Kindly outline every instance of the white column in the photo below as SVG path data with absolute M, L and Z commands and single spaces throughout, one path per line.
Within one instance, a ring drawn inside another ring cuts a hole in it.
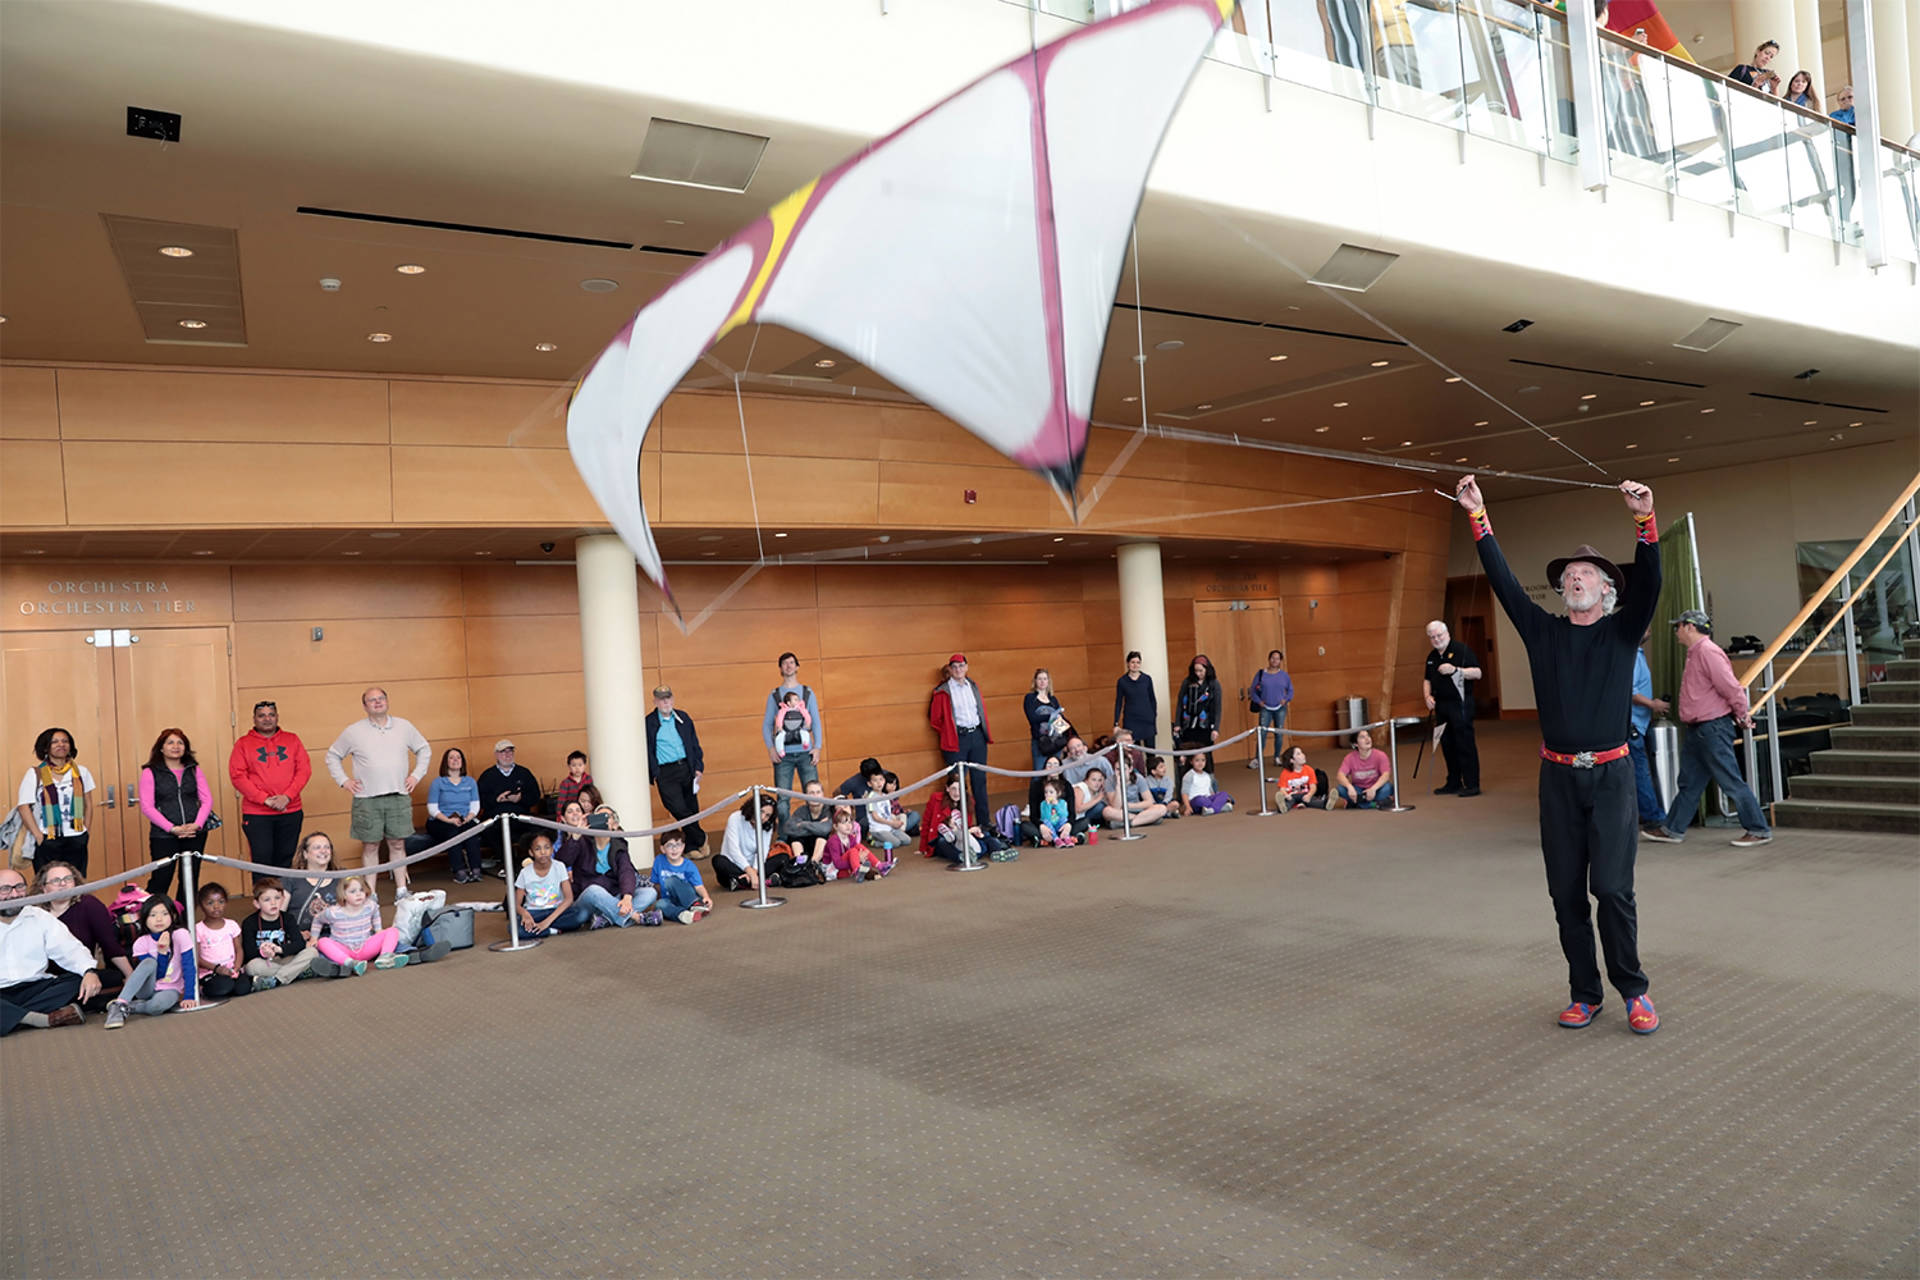
M 1735 64 L 1749 63 L 1757 47 L 1770 39 L 1780 45 L 1779 52 L 1767 70 L 1778 73 L 1783 88 L 1795 70 L 1807 65 L 1802 60 L 1793 0 L 1733 0 L 1731 5 Z M 1817 46 L 1813 57 L 1819 57 Z
M 1904 0 L 1875 0 L 1871 7 L 1881 136 L 1903 144 L 1916 128 L 1914 69 L 1909 60 L 1913 56 L 1911 42 L 1917 36 L 1911 27 L 1918 15 L 1910 14 Z
M 605 800 L 616 810 L 625 829 L 638 829 L 653 826 L 650 781 L 647 771 L 644 719 L 650 707 L 645 688 L 640 638 L 637 564 L 633 555 L 616 535 L 583 536 L 575 544 L 585 703 L 591 773 Z M 637 867 L 651 867 L 651 841 L 638 841 L 628 850 Z
M 1824 54 L 1821 36 L 1818 0 L 1794 0 L 1795 38 L 1800 60 L 1791 67 L 1781 70 L 1783 89 L 1795 71 L 1804 69 L 1809 72 L 1813 89 L 1820 95 L 1822 104 L 1826 106 L 1829 93 L 1824 64 Z
M 1142 671 L 1153 679 L 1158 702 L 1157 743 L 1164 748 L 1171 748 L 1171 718 L 1178 691 L 1177 683 L 1169 680 L 1164 589 L 1160 546 L 1156 541 L 1120 544 L 1116 552 L 1118 575 L 1123 651 L 1138 650 L 1142 655 Z

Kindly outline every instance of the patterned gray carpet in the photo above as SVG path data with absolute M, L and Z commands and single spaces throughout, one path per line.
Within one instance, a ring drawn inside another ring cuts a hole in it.
M 1915 1276 L 1920 1264 L 1920 852 L 1904 839 L 1791 832 L 1761 851 L 1732 850 L 1724 830 L 1641 850 L 1642 951 L 1665 1026 L 1653 1038 L 1630 1035 L 1616 994 L 1586 1031 L 1554 1027 L 1566 988 L 1537 851 L 1526 725 L 1484 729 L 1491 792 L 1471 801 L 1417 793 L 1417 812 L 1190 819 L 1135 843 L 1043 852 L 967 877 L 915 861 L 884 884 L 803 889 L 776 912 L 721 909 L 700 925 L 573 936 L 515 956 L 466 951 L 437 966 L 265 993 L 201 1014 L 11 1036 L 0 1046 L 6 1186 L 0 1269 L 4 1275 L 1348 1276 L 1515 1275 Z

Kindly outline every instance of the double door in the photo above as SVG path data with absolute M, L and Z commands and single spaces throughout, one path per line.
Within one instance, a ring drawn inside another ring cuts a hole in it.
M 1223 703 L 1220 736 L 1223 740 L 1252 728 L 1258 718 L 1250 711 L 1247 689 L 1254 673 L 1265 666 L 1268 651 L 1285 648 L 1284 626 L 1279 599 L 1194 602 L 1196 649 L 1209 655 L 1222 688 Z M 1251 760 L 1254 744 L 1251 738 L 1215 753 L 1216 768 L 1230 761 Z M 1173 697 L 1189 671 L 1181 670 L 1173 680 Z
M 238 808 L 225 767 L 236 733 L 227 627 L 0 633 L 0 723 L 6 727 L 0 747 L 8 805 L 18 804 L 18 785 L 32 762 L 32 745 L 42 729 L 57 725 L 73 733 L 80 763 L 90 770 L 96 785 L 89 807 L 89 879 L 95 879 L 146 863 L 149 824 L 138 803 L 140 773 L 160 732 L 176 726 L 187 734 L 225 826 L 209 835 L 207 852 L 232 857 L 241 849 Z

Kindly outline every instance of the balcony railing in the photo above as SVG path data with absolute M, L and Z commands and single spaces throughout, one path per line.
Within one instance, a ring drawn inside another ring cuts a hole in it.
M 1230 28 L 1221 31 L 1211 55 L 1215 60 L 1572 163 L 1579 148 L 1565 14 L 1531 0 L 1243 0 Z M 1844 125 L 1612 32 L 1602 32 L 1601 71 L 1610 170 L 1617 179 L 1843 244 L 1858 245 L 1863 235 L 1855 207 L 1862 181 L 1879 182 L 1888 256 L 1920 264 L 1920 154 L 1885 140 L 1869 147 Z M 1095 17 L 1095 0 L 1008 0 L 1056 17 L 1088 22 Z

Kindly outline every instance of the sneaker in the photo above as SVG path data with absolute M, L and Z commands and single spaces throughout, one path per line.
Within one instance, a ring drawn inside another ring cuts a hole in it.
M 662 925 L 664 921 L 664 916 L 661 910 L 653 907 L 639 914 L 638 921 L 641 926 L 654 927 Z
M 54 1028 L 81 1025 L 84 1021 L 84 1014 L 78 1004 L 70 1004 L 48 1014 L 48 1026 Z
M 129 1013 L 129 1005 L 122 1001 L 112 1001 L 108 1007 L 104 1027 L 108 1030 L 119 1029 L 124 1026 Z
M 279 980 L 275 977 L 270 975 L 256 978 L 253 984 L 253 990 L 258 991 L 270 990 L 279 985 Z
M 697 917 L 692 910 L 681 911 L 676 918 L 678 922 L 684 925 L 691 925 L 696 921 Z
M 866 882 L 868 875 L 867 868 L 863 866 L 856 869 L 853 876 L 853 882 L 857 884 Z
M 696 902 L 690 909 L 696 919 L 703 918 L 711 912 L 711 906 L 704 902 Z
M 596 914 L 591 919 L 588 927 L 590 931 L 597 930 L 608 927 L 609 923 L 605 918 Z
M 1229 801 L 1221 806 L 1220 812 L 1232 812 L 1234 808 L 1233 802 Z
M 1663 826 L 1642 829 L 1642 838 L 1648 840 L 1661 843 L 1679 844 L 1683 842 L 1683 836 L 1674 834 Z
M 878 866 L 875 870 L 875 875 L 882 878 L 886 877 L 894 869 L 895 863 L 895 859 L 889 859 Z
M 1567 1006 L 1558 1016 L 1558 1026 L 1569 1029 L 1578 1029 L 1587 1027 L 1598 1013 L 1600 1006 L 1576 1001 Z
M 368 965 L 366 961 L 354 961 L 350 967 L 350 970 L 353 976 L 364 976 L 367 971 Z
M 1745 832 L 1740 836 L 1731 840 L 1730 844 L 1737 848 L 1749 848 L 1758 847 L 1770 843 L 1773 838 L 1770 833 L 1762 833 Z
M 373 963 L 374 968 L 384 970 L 405 967 L 409 962 L 409 957 L 404 954 L 395 953 L 378 957 Z
M 1644 822 L 1640 824 L 1640 835 L 1644 838 L 1650 838 L 1662 830 L 1662 823 L 1657 822 Z
M 1659 1029 L 1660 1021 L 1659 1017 L 1650 998 L 1643 994 L 1630 1000 L 1627 1005 L 1628 1023 L 1630 1030 L 1637 1034 L 1651 1034 Z

